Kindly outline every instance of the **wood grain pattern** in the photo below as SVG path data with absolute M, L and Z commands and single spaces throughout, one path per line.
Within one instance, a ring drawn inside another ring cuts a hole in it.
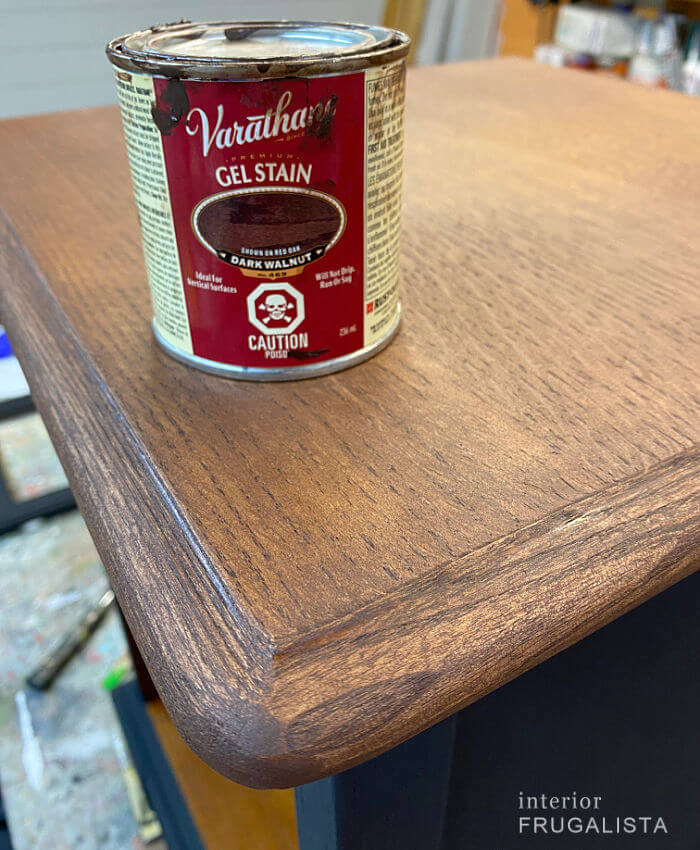
M 700 105 L 689 98 L 513 60 L 419 69 L 409 79 L 403 257 L 404 328 L 394 344 L 360 368 L 302 383 L 260 385 L 227 381 L 188 369 L 162 355 L 149 335 L 150 311 L 118 117 L 112 108 L 9 121 L 0 125 L 1 283 L 2 313 L 126 616 L 168 711 L 185 739 L 212 766 L 246 785 L 281 786 L 306 782 L 354 765 L 399 743 L 685 576 L 698 566 L 697 436 L 698 432 L 698 202 Z

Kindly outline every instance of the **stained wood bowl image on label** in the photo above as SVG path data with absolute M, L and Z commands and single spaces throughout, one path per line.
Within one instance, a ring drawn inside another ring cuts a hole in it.
M 293 187 L 272 186 L 223 192 L 206 198 L 195 207 L 192 214 L 192 228 L 199 241 L 221 260 L 238 268 L 244 275 L 268 279 L 300 274 L 306 265 L 324 256 L 341 238 L 346 224 L 346 214 L 341 202 L 329 195 L 321 192 Z

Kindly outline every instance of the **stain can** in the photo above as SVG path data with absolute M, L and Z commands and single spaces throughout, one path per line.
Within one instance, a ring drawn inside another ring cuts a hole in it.
M 398 280 L 405 68 L 409 37 L 386 28 L 340 22 L 171 23 L 117 38 L 107 45 L 107 57 L 113 62 L 152 299 L 155 337 L 168 354 L 194 367 L 225 376 L 253 380 L 290 380 L 327 374 L 361 362 L 385 347 L 397 332 L 400 319 Z

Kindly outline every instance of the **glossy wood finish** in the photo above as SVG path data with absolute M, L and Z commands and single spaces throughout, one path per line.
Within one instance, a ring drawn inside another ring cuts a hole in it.
M 403 256 L 404 327 L 394 345 L 361 367 L 321 379 L 280 385 L 239 384 L 190 370 L 162 355 L 149 335 L 150 310 L 118 116 L 112 108 L 16 120 L 0 124 L 1 312 L 124 611 L 169 713 L 191 747 L 215 768 L 247 785 L 282 786 L 307 782 L 351 767 L 397 745 L 677 581 L 698 566 L 697 441 L 697 305 L 700 150 L 700 105 L 690 98 L 514 60 L 416 70 L 409 80 Z

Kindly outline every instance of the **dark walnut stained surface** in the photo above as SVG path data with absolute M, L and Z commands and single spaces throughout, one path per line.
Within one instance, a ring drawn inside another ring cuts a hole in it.
M 395 343 L 368 363 L 331 377 L 276 385 L 231 382 L 186 368 L 163 355 L 151 339 L 149 302 L 119 120 L 114 108 L 27 118 L 0 124 L 1 284 L 3 316 L 137 641 L 170 714 L 190 745 L 217 769 L 244 783 L 266 786 L 307 782 L 372 757 L 498 686 L 693 571 L 698 558 L 697 433 L 698 196 L 691 188 L 700 184 L 700 106 L 689 98 L 515 61 L 423 68 L 410 75 L 407 114 L 405 208 L 402 271 L 405 323 Z

